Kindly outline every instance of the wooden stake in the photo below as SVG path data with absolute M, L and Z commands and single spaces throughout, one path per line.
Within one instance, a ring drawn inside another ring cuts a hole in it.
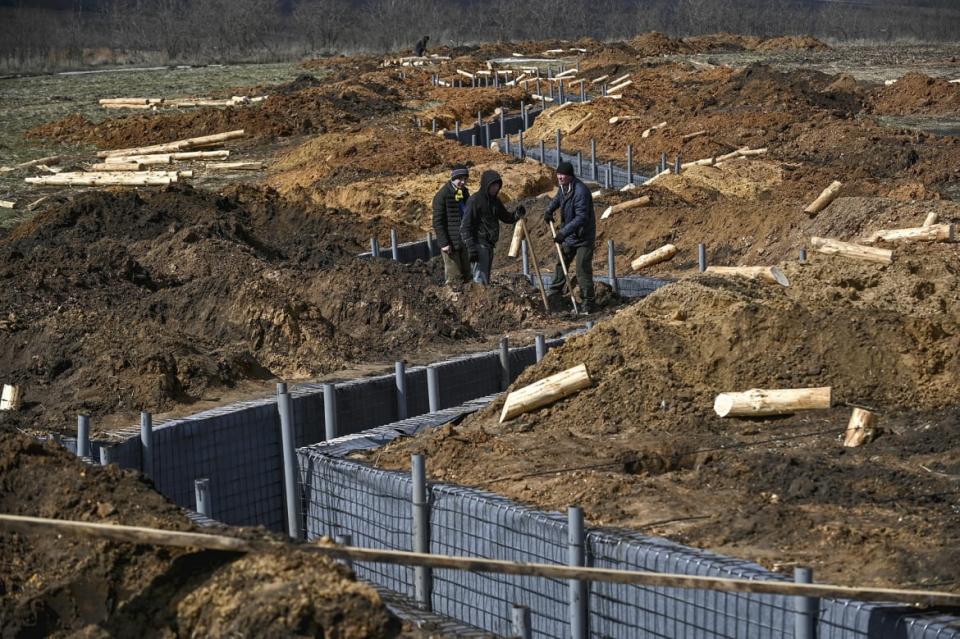
M 705 272 L 709 274 L 721 276 L 738 276 L 750 279 L 758 279 L 785 286 L 789 286 L 789 280 L 783 271 L 778 266 L 736 266 L 732 267 L 718 266 L 708 266 Z
M 828 409 L 831 404 L 831 387 L 820 387 L 818 388 L 784 389 L 767 390 L 763 389 L 753 389 L 743 392 L 727 392 L 717 395 L 714 405 L 715 413 L 721 417 L 765 416 L 787 414 L 803 410 Z
M 629 78 L 631 74 L 627 73 L 620 77 L 609 82 L 609 86 L 614 86 L 619 84 L 625 81 Z
M 684 142 L 688 141 L 697 137 L 705 135 L 708 132 L 705 130 L 700 130 L 695 132 L 687 134 L 682 136 L 681 140 Z
M 537 278 L 538 286 L 545 309 L 546 314 L 550 314 L 549 304 L 545 290 L 544 284 L 534 246 L 528 233 L 524 220 L 520 219 L 517 224 L 522 227 L 524 237 L 531 255 L 530 256 Z
M 937 212 L 930 212 L 926 217 L 922 225 L 923 226 L 930 226 L 938 222 L 939 217 Z
M 843 445 L 845 447 L 858 447 L 871 441 L 876 437 L 876 425 L 878 418 L 878 414 L 862 408 L 855 407 L 851 415 L 845 434 Z
M 608 76 L 610 75 L 603 75 L 599 77 L 590 81 L 591 84 L 596 84 L 602 82 L 610 77 Z
M 151 545 L 246 553 L 288 553 L 292 549 L 339 559 L 481 572 L 640 585 L 650 587 L 690 588 L 704 590 L 887 602 L 898 602 L 931 606 L 960 606 L 960 594 L 933 591 L 854 587 L 786 582 L 778 580 L 734 579 L 657 572 L 631 571 L 506 561 L 321 544 L 317 543 L 295 545 L 271 541 L 238 538 L 212 534 L 11 515 L 0 515 L 0 528 L 26 535 L 46 536 L 69 535 L 139 545 Z
M 804 212 L 811 216 L 815 215 L 824 209 L 838 196 L 842 183 L 838 181 L 834 181 L 825 189 L 821 193 L 815 200 L 804 209 Z
M 678 250 L 676 246 L 672 244 L 667 244 L 649 253 L 642 255 L 630 263 L 633 270 L 639 270 L 671 259 L 676 255 Z
M 499 420 L 501 424 L 519 415 L 553 403 L 590 386 L 592 382 L 584 363 L 575 367 L 553 375 L 508 394 Z
M 864 241 L 871 244 L 880 241 L 893 243 L 898 242 L 922 241 L 929 242 L 954 242 L 956 238 L 956 224 L 931 224 L 913 228 L 880 230 L 873 233 Z
M 893 254 L 892 250 L 863 246 L 859 244 L 844 242 L 828 238 L 811 237 L 810 244 L 813 249 L 821 253 L 829 255 L 838 255 L 844 257 L 883 264 L 888 264 L 892 262 Z
M 571 135 L 577 132 L 583 125 L 585 123 L 592 118 L 593 114 L 592 111 L 578 121 L 567 131 L 565 135 Z
M 651 135 L 658 130 L 663 128 L 667 126 L 667 122 L 663 121 L 644 130 L 641 135 L 642 138 L 647 138 Z
M 638 207 L 646 206 L 651 203 L 651 198 L 645 195 L 641 197 L 614 205 L 608 207 L 601 216 L 601 219 L 607 219 L 611 214 Z
M 7 410 L 14 411 L 19 410 L 21 402 L 21 391 L 20 386 L 4 384 L 0 398 L 0 410 Z
M 552 117 L 561 111 L 578 103 L 570 102 L 565 102 L 565 103 L 554 108 L 547 110 L 543 115 L 543 117 L 548 118 Z
M 632 80 L 627 80 L 627 81 L 608 88 L 608 93 L 617 93 L 628 87 L 633 84 Z
M 0 200 L 0 208 L 12 209 L 15 208 L 16 204 L 14 201 L 12 201 Z
M 635 115 L 626 115 L 624 116 L 614 116 L 609 119 L 609 124 L 613 125 L 618 123 L 633 120 L 638 120 L 643 118 L 643 116 Z
M 514 230 L 508 254 L 509 257 L 514 258 L 518 257 L 521 248 L 521 244 L 524 233 L 524 228 L 519 222 L 514 226 Z

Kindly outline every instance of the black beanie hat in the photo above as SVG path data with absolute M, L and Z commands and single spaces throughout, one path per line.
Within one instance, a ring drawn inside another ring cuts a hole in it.
M 573 176 L 575 175 L 572 163 L 568 161 L 563 161 L 559 163 L 555 173 L 566 175 Z
M 465 179 L 468 177 L 469 173 L 468 167 L 462 164 L 458 164 L 453 166 L 451 173 L 451 179 L 463 178 Z

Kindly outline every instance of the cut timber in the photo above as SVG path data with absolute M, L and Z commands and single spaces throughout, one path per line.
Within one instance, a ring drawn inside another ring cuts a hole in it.
M 14 411 L 19 410 L 21 402 L 21 391 L 20 386 L 4 384 L 1 397 L 0 395 L 0 410 L 9 410 Z
M 731 267 L 719 266 L 708 266 L 705 273 L 721 276 L 738 276 L 750 279 L 758 279 L 786 286 L 790 285 L 789 280 L 783 271 L 778 266 L 735 266 Z
M 608 79 L 610 75 L 604 75 L 590 81 L 591 84 L 596 84 Z
M 682 136 L 681 140 L 685 142 L 700 136 L 706 135 L 707 131 L 705 130 L 700 130 L 695 132 L 687 134 Z
M 62 156 L 56 155 L 54 156 L 48 156 L 25 162 L 15 165 L 12 167 L 0 167 L 0 172 L 8 172 L 20 169 L 27 168 L 39 165 L 55 165 L 59 163 Z
M 834 181 L 825 189 L 821 193 L 815 200 L 804 209 L 804 212 L 811 216 L 815 215 L 824 209 L 838 196 L 842 183 L 839 181 Z
M 875 248 L 828 238 L 811 237 L 810 244 L 812 248 L 821 253 L 829 255 L 838 255 L 844 257 L 883 264 L 888 264 L 892 263 L 893 251 L 886 249 Z
M 503 423 L 519 415 L 547 405 L 564 398 L 590 386 L 592 382 L 585 365 L 581 364 L 575 367 L 548 377 L 525 387 L 509 393 L 505 401 L 499 422 Z
M 629 78 L 631 74 L 627 73 L 620 77 L 613 80 L 609 82 L 609 85 L 614 86 L 621 83 L 625 81 Z
M 229 157 L 231 152 L 228 150 L 218 150 L 216 151 L 197 151 L 179 152 L 163 154 L 156 154 L 121 156 L 113 156 L 105 159 L 105 163 L 119 163 L 138 162 L 147 165 L 152 165 L 167 164 L 173 161 L 191 160 L 200 159 L 223 159 Z
M 457 74 L 458 74 L 473 80 L 475 79 L 475 75 L 472 73 L 470 73 L 461 69 L 456 70 Z
M 642 197 L 624 202 L 608 207 L 601 216 L 601 219 L 607 219 L 612 214 L 633 208 L 645 206 L 651 203 L 651 199 L 649 196 L 642 196 Z
M 855 407 L 852 413 L 845 433 L 843 447 L 858 447 L 873 440 L 877 433 L 876 425 L 878 418 L 878 414 L 862 408 Z
M 578 103 L 571 102 L 567 102 L 559 106 L 550 109 L 544 113 L 544 117 L 549 118 L 553 116 L 563 110 Z
M 97 152 L 97 157 L 105 158 L 115 156 L 145 155 L 149 154 L 174 152 L 216 144 L 245 136 L 243 129 L 216 134 L 181 140 L 168 143 L 136 148 L 131 148 Z
M 616 124 L 619 122 L 642 119 L 643 116 L 631 115 L 627 115 L 625 116 L 614 116 L 609 119 L 609 124 Z
M 601 96 L 603 98 L 615 100 L 619 100 L 623 98 L 623 94 L 609 94 Z
M 667 244 L 649 253 L 642 255 L 630 263 L 633 270 L 638 270 L 672 259 L 677 253 L 677 247 L 672 244 Z
M 681 169 L 689 168 L 695 166 L 713 166 L 716 162 L 716 158 L 705 158 L 681 164 Z
M 651 135 L 658 130 L 667 126 L 667 122 L 664 121 L 650 127 L 643 131 L 641 135 L 642 138 L 647 138 Z
M 123 185 L 141 186 L 152 185 L 167 185 L 178 181 L 177 173 L 161 172 L 115 173 L 93 173 L 63 173 L 58 175 L 26 178 L 26 182 L 33 184 L 44 185 L 106 186 Z
M 508 251 L 508 256 L 514 258 L 518 257 L 520 251 L 523 238 L 524 229 L 522 225 L 516 223 L 514 230 L 509 250 Z
M 554 98 L 550 96 L 545 96 L 538 94 L 531 94 L 531 98 L 535 100 L 542 100 L 545 102 L 553 102 Z
M 254 161 L 244 162 L 240 161 L 241 162 L 206 163 L 205 168 L 209 170 L 261 170 L 265 168 L 264 163 Z
M 0 200 L 0 208 L 12 209 L 15 208 L 16 204 L 14 201 L 12 201 Z
M 672 169 L 668 168 L 653 176 L 644 182 L 644 186 L 650 185 L 657 180 L 668 175 L 672 173 Z
M 802 410 L 828 409 L 831 405 L 831 387 L 820 387 L 816 388 L 786 389 L 767 390 L 763 389 L 753 389 L 743 392 L 729 392 L 718 394 L 715 400 L 714 409 L 719 417 L 766 416 L 787 414 Z
M 571 135 L 577 132 L 586 122 L 592 118 L 593 114 L 592 111 L 578 121 L 567 131 L 566 130 L 566 135 Z
M 100 163 L 94 164 L 90 167 L 90 171 L 99 172 L 115 172 L 119 171 L 124 172 L 134 172 L 144 170 L 145 164 L 138 162 L 125 162 L 123 163 Z
M 761 155 L 765 154 L 769 151 L 767 147 L 760 148 L 753 149 L 745 148 L 739 150 L 739 156 L 744 157 L 749 157 Z
M 930 242 L 954 242 L 956 237 L 956 224 L 932 224 L 914 228 L 880 230 L 873 233 L 866 239 L 867 243 L 873 243 L 879 241 L 894 243 L 899 242 L 921 241 Z
M 631 79 L 621 83 L 614 86 L 609 87 L 608 90 L 609 93 L 617 93 L 630 86 L 634 83 Z
M 554 76 L 555 79 L 563 79 L 576 74 L 579 70 L 577 68 L 573 68 L 562 72 Z
M 115 103 L 102 104 L 102 107 L 108 109 L 121 109 L 144 110 L 150 110 L 155 108 L 155 105 L 145 104 L 116 103 Z
M 923 222 L 922 226 L 930 226 L 935 224 L 938 222 L 939 216 L 937 212 L 930 212 L 926 217 Z

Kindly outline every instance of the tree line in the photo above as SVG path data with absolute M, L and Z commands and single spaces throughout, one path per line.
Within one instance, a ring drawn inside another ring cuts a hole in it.
M 53 10 L 28 7 L 8 1 L 0 6 L 0 71 L 38 71 L 100 63 L 154 63 L 159 64 L 289 60 L 316 53 L 377 53 L 410 49 L 419 36 L 430 35 L 432 44 L 457 46 L 494 41 L 513 41 L 554 38 L 573 39 L 588 36 L 603 40 L 622 40 L 647 31 L 659 31 L 675 37 L 721 32 L 761 36 L 809 34 L 830 41 L 862 41 L 878 43 L 897 41 L 954 42 L 960 30 L 960 5 L 954 0 L 546 0 L 535 2 L 520 0 L 140 0 L 75 0 L 71 10 Z

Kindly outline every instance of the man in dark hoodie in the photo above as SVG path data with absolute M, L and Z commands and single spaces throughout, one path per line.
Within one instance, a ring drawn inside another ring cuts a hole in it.
M 595 214 L 591 191 L 574 174 L 573 165 L 565 160 L 559 164 L 556 173 L 559 186 L 558 192 L 548 206 L 543 219 L 549 224 L 553 222 L 554 211 L 561 209 L 560 226 L 556 233 L 555 242 L 560 245 L 564 263 L 568 268 L 575 260 L 577 280 L 581 291 L 582 305 L 582 312 L 591 313 L 595 310 L 593 272 L 592 265 L 596 235 Z M 549 295 L 555 296 L 562 293 L 566 281 L 561 264 L 558 258 L 554 279 L 549 289 Z
M 427 43 L 430 37 L 425 35 L 415 44 L 414 51 L 414 56 L 421 57 L 425 55 L 427 47 Z
M 499 238 L 499 222 L 514 224 L 526 214 L 524 206 L 518 206 L 514 213 L 509 213 L 498 197 L 502 184 L 501 176 L 495 171 L 489 170 L 482 173 L 479 191 L 468 199 L 461 224 L 460 235 L 467 248 L 473 275 L 473 281 L 486 285 L 490 282 L 494 248 Z
M 447 285 L 454 287 L 470 281 L 472 277 L 468 252 L 460 234 L 460 228 L 464 210 L 470 194 L 465 185 L 469 176 L 468 167 L 459 163 L 453 167 L 450 180 L 434 195 L 432 206 L 433 210 L 432 223 L 442 255 Z

